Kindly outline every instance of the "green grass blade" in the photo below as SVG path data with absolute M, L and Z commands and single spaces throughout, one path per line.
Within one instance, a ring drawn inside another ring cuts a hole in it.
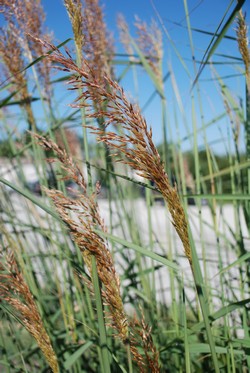
M 189 229 L 189 236 L 191 248 L 192 262 L 192 270 L 196 288 L 197 294 L 199 301 L 203 317 L 205 328 L 209 346 L 209 350 L 210 350 L 215 372 L 218 373 L 220 372 L 219 364 L 217 354 L 215 343 L 209 319 L 209 310 L 207 294 L 205 285 L 203 279 L 201 270 L 194 243 L 191 232 Z
M 247 169 L 250 167 L 250 160 L 244 162 L 242 162 L 233 166 L 224 168 L 225 169 L 220 170 L 217 172 L 213 173 L 210 175 L 208 175 L 201 177 L 201 182 L 203 182 L 209 180 L 210 180 L 211 176 L 214 178 L 220 177 L 222 176 L 231 174 L 231 172 L 236 172 L 240 170 Z
M 206 200 L 207 198 L 209 200 L 214 199 L 222 201 L 236 201 L 234 200 L 242 201 L 246 201 L 250 200 L 250 195 L 238 194 L 209 194 L 203 193 L 205 194 L 194 194 L 182 195 L 183 198 L 191 198 L 189 197 L 195 198 L 202 199 Z
M 104 232 L 99 230 L 95 230 L 96 233 L 103 237 L 120 244 L 139 253 L 148 257 L 158 262 L 163 264 L 168 267 L 173 269 L 176 271 L 180 271 L 180 267 L 174 263 L 165 258 L 146 249 L 140 246 L 133 243 L 127 241 L 121 238 Z
M 12 183 L 1 177 L 0 178 L 0 182 L 6 185 L 11 188 L 17 192 L 21 195 L 28 199 L 43 210 L 56 219 L 60 221 L 62 221 L 61 220 L 55 211 L 54 211 L 50 208 L 44 203 L 43 204 L 42 200 L 36 197 L 27 190 L 16 185 L 15 185 Z
M 192 87 L 194 87 L 207 63 L 212 56 L 222 40 L 227 31 L 237 15 L 237 14 L 242 7 L 245 2 L 245 0 L 238 0 L 237 4 L 236 5 L 225 24 L 220 32 L 218 32 L 227 14 L 229 9 L 233 3 L 234 1 L 235 0 L 231 0 L 231 1 L 226 11 L 223 16 L 221 21 L 215 32 L 213 37 L 210 42 L 205 52 L 201 62 L 201 65 L 196 76 L 192 85 Z M 218 35 L 217 37 L 214 35 Z
M 89 341 L 85 343 L 80 347 L 69 357 L 67 359 L 64 363 L 64 368 L 67 370 L 71 368 L 75 363 L 82 355 L 86 351 L 93 345 L 93 342 L 91 341 Z
M 99 331 L 98 329 L 100 340 L 100 346 L 102 359 L 102 363 L 101 365 L 103 369 L 103 373 L 110 373 L 110 363 L 107 338 L 106 329 L 104 318 L 103 304 L 102 302 L 101 293 L 98 275 L 97 271 L 96 260 L 94 256 L 92 254 L 91 258 L 92 268 L 92 272 L 93 284 L 95 295 L 95 299 L 97 311 L 98 321 Z
M 229 265 L 221 269 L 217 274 L 213 276 L 213 278 L 221 274 L 226 272 L 232 268 L 238 266 L 240 266 L 243 262 L 247 261 L 245 262 L 249 261 L 250 257 L 250 253 L 247 253 L 243 255 L 238 259 Z M 250 200 L 250 195 L 249 198 Z
M 246 304 L 250 303 L 250 298 L 237 302 L 235 302 L 223 307 L 219 310 L 213 314 L 209 315 L 209 319 L 211 323 L 223 317 L 239 308 L 244 307 L 245 307 Z M 193 332 L 197 332 L 204 328 L 205 324 L 204 325 L 204 321 L 193 326 L 191 329 Z
M 192 354 L 206 354 L 210 352 L 210 348 L 209 344 L 203 343 L 191 343 L 189 347 L 191 355 Z M 215 346 L 215 350 L 217 354 L 227 354 L 228 352 L 228 347 Z M 234 350 L 234 354 L 237 355 L 243 355 L 245 351 L 241 350 Z

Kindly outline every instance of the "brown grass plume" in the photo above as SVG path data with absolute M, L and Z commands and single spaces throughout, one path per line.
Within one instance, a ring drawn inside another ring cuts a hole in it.
M 63 66 L 58 68 L 75 74 L 75 77 L 68 81 L 71 90 L 82 89 L 82 94 L 77 98 L 72 106 L 77 107 L 87 107 L 87 116 L 90 117 L 104 120 L 104 129 L 92 126 L 91 129 L 97 136 L 98 140 L 105 143 L 113 153 L 113 157 L 118 154 L 124 156 L 120 161 L 128 165 L 135 170 L 141 176 L 149 180 L 153 181 L 167 203 L 172 219 L 173 224 L 183 244 L 185 253 L 191 265 L 192 264 L 191 251 L 188 233 L 188 225 L 184 210 L 181 203 L 176 186 L 172 187 L 158 151 L 152 139 L 152 129 L 149 129 L 145 120 L 141 114 L 139 107 L 130 103 L 126 97 L 122 88 L 114 81 L 104 74 L 103 78 L 111 89 L 107 91 L 101 83 L 95 78 L 95 74 L 86 61 L 80 69 L 70 57 L 65 57 L 56 47 L 44 42 L 40 40 L 49 49 L 54 51 L 47 58 Z M 106 102 L 106 110 L 92 111 L 91 106 L 92 102 Z M 116 132 L 117 126 L 123 127 L 123 132 Z M 114 131 L 109 130 L 112 124 Z
M 14 254 L 10 251 L 9 253 L 5 253 L 1 252 L 0 273 L 0 295 L 1 299 L 11 306 L 15 313 L 27 330 L 35 339 L 53 372 L 55 373 L 59 372 L 58 362 L 49 337 L 44 327 L 39 311 L 29 288 L 22 274 L 19 270 Z

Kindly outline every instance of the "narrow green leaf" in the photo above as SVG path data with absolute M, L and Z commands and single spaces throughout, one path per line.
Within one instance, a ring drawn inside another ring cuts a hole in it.
M 216 177 L 220 177 L 224 175 L 231 174 L 232 171 L 238 171 L 246 168 L 246 169 L 250 167 L 250 160 L 241 163 L 233 166 L 228 167 L 212 174 L 211 175 L 207 175 L 203 177 L 201 177 L 201 182 L 206 181 L 211 179 L 211 177 L 216 178 Z
M 235 0 L 231 0 L 231 1 L 216 30 L 204 54 L 204 56 L 202 60 L 201 65 L 192 85 L 193 88 L 194 86 L 198 80 L 204 68 L 208 61 L 214 53 L 232 23 L 237 15 L 238 12 L 242 7 L 245 2 L 245 0 L 238 0 L 236 5 L 229 17 L 227 21 L 220 32 L 219 31 L 220 28 L 227 14 L 229 9 L 234 1 Z M 216 37 L 217 33 L 219 35 Z
M 200 29 L 192 27 L 191 29 L 196 32 L 208 35 L 219 37 L 220 35 L 220 34 L 215 32 L 215 33 Z M 227 35 L 224 35 L 223 38 L 234 41 L 238 40 L 236 38 L 236 37 L 231 36 Z
M 206 129 L 223 118 L 228 114 L 225 112 L 223 112 L 223 113 L 217 116 L 210 121 L 206 124 L 200 128 L 196 129 L 196 133 L 191 133 L 182 138 L 182 142 L 187 140 L 192 137 L 196 136 L 198 133 L 203 132 L 204 132 L 204 129 Z
M 30 97 L 32 98 L 22 100 L 14 101 L 6 103 L 0 103 L 0 108 L 4 106 L 12 106 L 17 105 L 21 106 L 29 102 L 29 103 L 39 101 L 40 99 L 40 97 L 32 97 L 34 98 Z M 44 100 L 46 100 L 45 98 Z
M 193 197 L 191 198 L 206 199 L 213 199 L 225 201 L 230 201 L 241 200 L 243 201 L 250 200 L 250 195 L 246 195 L 242 194 L 243 195 L 235 194 L 195 194 L 189 194 L 187 195 L 182 195 L 183 198 L 188 198 Z
M 81 355 L 91 347 L 93 343 L 92 341 L 88 341 L 79 348 L 69 357 L 67 359 L 64 363 L 64 367 L 66 370 L 70 369 L 75 362 L 81 357 Z
M 0 108 L 7 106 L 9 102 L 20 90 L 21 89 L 17 90 L 8 95 L 6 98 L 0 101 Z
M 165 258 L 164 257 L 150 251 L 136 244 L 132 243 L 120 238 L 96 229 L 95 232 L 101 236 L 110 240 L 117 243 L 121 244 L 126 247 L 135 251 L 152 259 L 163 264 L 168 267 L 172 268 L 176 271 L 180 271 L 180 267 L 174 263 Z
M 39 199 L 33 195 L 27 190 L 16 185 L 15 185 L 12 183 L 1 177 L 0 178 L 0 183 L 2 183 L 6 185 L 17 192 L 23 196 L 28 199 L 39 207 L 46 212 L 52 216 L 56 219 L 60 221 L 62 221 L 61 220 L 55 211 L 54 211 L 44 203 L 43 203 L 41 199 Z
M 203 320 L 207 338 L 209 345 L 209 351 L 208 351 L 211 355 L 213 361 L 215 373 L 220 373 L 219 364 L 216 348 L 215 341 L 212 331 L 209 318 L 209 309 L 207 293 L 207 289 L 205 285 L 197 253 L 196 248 L 190 228 L 188 226 L 189 233 L 189 237 L 191 249 L 192 263 L 192 271 L 195 283 L 196 290 L 200 305 L 202 314 L 203 316 Z
M 243 262 L 248 261 L 250 258 L 250 253 L 247 253 L 243 255 L 238 259 L 229 265 L 223 268 L 215 275 L 212 277 L 214 278 L 219 275 L 226 272 L 227 271 L 236 266 L 240 266 Z M 250 195 L 249 198 L 250 200 Z
M 190 353 L 195 354 L 202 354 L 206 353 L 209 354 L 210 352 L 210 348 L 209 344 L 203 343 L 192 343 L 189 345 Z M 226 354 L 228 353 L 228 349 L 227 347 L 215 346 L 215 350 L 217 354 Z M 234 354 L 241 355 L 245 354 L 244 353 L 244 351 L 236 350 L 235 348 L 234 353 Z
M 237 346 L 237 345 L 241 347 L 242 348 L 247 348 L 249 349 L 250 347 L 250 341 L 249 339 L 245 339 L 244 338 L 240 339 L 234 339 L 232 342 L 232 344 Z M 250 351 L 248 353 L 248 355 L 250 355 Z
M 213 314 L 209 315 L 209 320 L 212 322 L 216 321 L 218 319 L 227 315 L 227 314 L 232 312 L 237 309 L 241 307 L 243 307 L 247 304 L 250 303 L 250 298 L 237 302 L 235 302 L 223 307 L 219 310 Z M 204 328 L 204 322 L 200 322 L 192 327 L 191 329 L 193 332 L 197 332 Z
M 99 170 L 114 176 L 131 182 L 140 186 L 142 186 L 149 189 L 156 191 L 158 191 L 159 190 L 155 187 L 143 182 L 138 181 L 132 178 L 122 174 L 120 174 L 116 172 L 108 170 L 105 168 L 100 167 L 89 162 L 84 162 L 91 167 L 95 168 Z

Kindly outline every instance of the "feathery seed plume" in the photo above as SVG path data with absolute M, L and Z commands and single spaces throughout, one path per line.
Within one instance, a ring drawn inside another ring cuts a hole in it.
M 27 330 L 35 339 L 38 345 L 45 357 L 53 372 L 54 373 L 58 373 L 59 369 L 58 362 L 49 337 L 43 325 L 43 323 L 37 307 L 29 288 L 21 272 L 20 272 L 13 252 L 3 254 L 3 252 L 1 253 L 0 272 L 0 298 L 11 306 Z
M 2 0 L 0 6 L 0 10 L 3 14 L 7 23 L 6 27 L 7 31 L 12 23 L 18 31 L 15 34 L 16 42 L 23 55 L 26 57 L 25 65 L 26 65 L 36 58 L 42 56 L 44 52 L 41 44 L 34 42 L 35 39 L 29 38 L 28 34 L 31 34 L 37 37 L 41 37 L 49 41 L 52 39 L 52 35 L 49 34 L 47 30 L 44 30 L 45 15 L 41 4 L 41 0 L 36 0 L 32 1 L 28 0 Z M 50 82 L 50 72 L 51 68 L 49 59 L 44 59 L 37 63 L 36 66 L 40 83 L 44 90 L 44 93 L 49 104 L 51 99 L 52 94 Z
M 104 19 L 102 7 L 99 4 L 99 0 L 84 0 L 83 17 L 83 32 L 84 38 L 83 47 L 84 57 L 93 71 L 98 81 L 103 82 L 103 76 L 106 75 L 110 77 L 112 76 L 112 71 L 110 66 L 110 62 L 113 56 L 113 45 L 111 37 L 107 29 Z
M 16 95 L 20 101 L 23 108 L 26 114 L 29 127 L 30 130 L 36 128 L 35 117 L 34 117 L 31 105 L 31 98 L 28 89 L 28 85 L 25 72 L 24 71 L 25 63 L 23 59 L 23 52 L 19 42 L 20 38 L 20 31 L 10 19 L 7 29 L 1 28 L 0 31 L 0 55 L 2 59 L 2 63 L 6 80 L 11 78 L 12 85 L 9 88 L 11 92 L 16 92 Z
M 238 43 L 238 47 L 245 65 L 246 79 L 248 92 L 250 92 L 250 51 L 248 46 L 249 42 L 248 37 L 248 28 L 241 8 L 237 20 L 237 27 L 236 31 Z
M 127 23 L 123 15 L 121 14 L 119 14 L 117 19 L 117 23 L 120 33 L 120 39 L 125 48 L 125 49 L 129 56 L 130 61 L 134 61 L 135 59 L 133 55 L 133 49 L 131 45 L 129 32 L 129 28 Z
M 68 13 L 72 26 L 74 36 L 76 45 L 79 51 L 80 55 L 82 50 L 83 44 L 83 21 L 82 8 L 82 4 L 81 0 L 64 0 L 64 3 Z
M 66 57 L 54 46 L 38 39 L 46 47 L 54 52 L 47 57 L 51 60 L 63 66 L 58 68 L 66 71 L 75 73 L 75 77 L 71 78 L 68 82 L 71 90 L 77 90 L 80 88 L 82 92 L 75 102 L 72 106 L 77 107 L 86 107 L 90 110 L 85 114 L 89 117 L 105 120 L 103 128 L 90 126 L 89 128 L 97 135 L 98 141 L 103 142 L 113 151 L 113 155 L 122 154 L 126 157 L 120 161 L 130 166 L 137 171 L 139 175 L 153 181 L 167 203 L 172 218 L 172 222 L 183 244 L 186 257 L 192 266 L 191 250 L 188 233 L 188 225 L 184 211 L 177 191 L 177 187 L 172 187 L 157 149 L 152 138 L 152 129 L 148 129 L 147 124 L 140 111 L 139 107 L 130 103 L 127 99 L 122 88 L 114 81 L 107 76 L 102 77 L 110 88 L 108 92 L 101 83 L 96 79 L 95 74 L 86 61 L 80 69 L 70 57 Z M 91 111 L 91 102 L 106 102 L 106 110 Z M 107 131 L 112 124 L 117 129 L 117 125 L 122 126 L 124 131 L 122 134 L 117 132 Z
M 154 20 L 151 21 L 151 25 L 149 26 L 144 22 L 139 19 L 139 17 L 136 17 L 135 27 L 136 27 L 138 38 L 138 44 L 141 50 L 148 60 L 149 64 L 156 75 L 159 81 L 162 82 L 162 60 L 163 56 L 162 39 L 162 35 L 160 30 Z
M 151 334 L 152 328 L 146 323 L 142 308 L 140 306 L 140 310 L 141 316 L 139 320 L 137 319 L 134 320 L 133 330 L 135 331 L 134 334 L 134 338 L 138 340 L 138 335 L 140 338 L 137 343 L 141 343 L 142 341 L 142 347 L 144 351 L 145 357 L 145 359 L 144 359 L 147 371 L 149 371 L 153 373 L 159 373 L 160 371 L 159 358 L 159 353 L 157 350 L 155 345 Z

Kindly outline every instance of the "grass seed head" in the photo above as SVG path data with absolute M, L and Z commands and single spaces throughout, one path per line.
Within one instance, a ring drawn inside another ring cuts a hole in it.
M 58 362 L 49 337 L 44 327 L 39 311 L 29 288 L 21 272 L 20 272 L 13 252 L 9 252 L 1 255 L 0 270 L 0 298 L 10 305 L 27 330 L 35 339 L 38 345 L 45 357 L 53 372 L 55 373 L 59 372 Z
M 129 55 L 129 59 L 132 61 L 136 60 L 135 59 L 133 56 L 133 52 L 134 52 L 132 47 L 129 33 L 129 28 L 127 23 L 123 15 L 121 14 L 119 14 L 117 20 L 117 24 L 119 29 L 120 35 L 120 40 L 122 43 L 125 49 Z
M 31 105 L 31 98 L 28 89 L 27 77 L 25 71 L 24 73 L 25 62 L 23 58 L 23 51 L 20 45 L 20 31 L 12 21 L 10 20 L 7 28 L 0 28 L 0 55 L 2 59 L 2 64 L 4 68 L 4 72 L 6 80 L 11 80 L 10 91 L 15 92 L 17 96 L 21 102 L 21 106 L 23 107 L 26 114 L 28 125 L 29 123 L 29 129 L 35 129 L 36 125 Z
M 162 35 L 160 30 L 154 20 L 151 21 L 151 25 L 149 26 L 144 22 L 137 17 L 136 18 L 135 26 L 137 31 L 138 39 L 137 37 L 138 44 L 142 52 L 148 60 L 149 64 L 156 75 L 159 81 L 162 82 L 162 67 L 161 69 L 163 54 L 162 39 Z
M 246 80 L 248 92 L 248 96 L 250 93 L 250 53 L 249 46 L 248 31 L 248 27 L 246 23 L 245 18 L 241 9 L 237 18 L 237 27 L 236 32 L 237 36 L 238 46 L 240 52 L 245 66 Z
M 81 89 L 81 95 L 77 98 L 72 106 L 80 108 L 84 107 L 88 109 L 86 116 L 102 120 L 103 127 L 89 126 L 93 133 L 97 135 L 98 141 L 105 143 L 114 154 L 121 154 L 125 157 L 120 161 L 135 169 L 139 175 L 149 180 L 153 181 L 167 203 L 172 218 L 172 222 L 183 244 L 186 257 L 192 266 L 191 250 L 188 233 L 188 226 L 184 210 L 181 203 L 176 186 L 172 187 L 158 151 L 153 141 L 151 128 L 148 129 L 147 124 L 144 118 L 141 114 L 139 107 L 130 103 L 127 98 L 122 88 L 113 80 L 108 76 L 104 75 L 103 78 L 107 83 L 109 90 L 105 90 L 105 85 L 99 83 L 93 71 L 89 66 L 86 60 L 80 69 L 71 58 L 64 56 L 55 46 L 49 45 L 55 51 L 47 57 L 60 64 L 68 71 L 78 75 L 68 81 L 70 88 L 76 90 Z M 90 107 L 96 102 L 105 103 L 105 110 L 98 109 L 94 111 Z M 122 127 L 123 131 L 117 132 L 117 126 Z M 108 129 L 113 125 L 114 131 Z
M 82 4 L 81 0 L 64 0 L 64 3 L 68 13 L 71 22 L 74 35 L 75 42 L 77 47 L 80 53 L 82 51 L 83 43 L 83 21 L 82 8 Z
M 12 1 L 2 0 L 1 9 L 7 23 L 7 31 L 14 27 L 19 32 L 15 32 L 16 43 L 29 63 L 36 58 L 42 56 L 44 52 L 41 44 L 34 42 L 34 39 L 27 37 L 29 33 L 36 37 L 40 37 L 49 41 L 52 39 L 52 35 L 44 28 L 45 15 L 40 0 L 33 1 L 25 0 L 10 0 Z M 38 73 L 37 75 L 47 100 L 50 104 L 52 94 L 50 80 L 50 72 L 51 70 L 50 61 L 44 59 L 37 63 L 35 67 Z M 26 61 L 24 65 L 27 65 Z

